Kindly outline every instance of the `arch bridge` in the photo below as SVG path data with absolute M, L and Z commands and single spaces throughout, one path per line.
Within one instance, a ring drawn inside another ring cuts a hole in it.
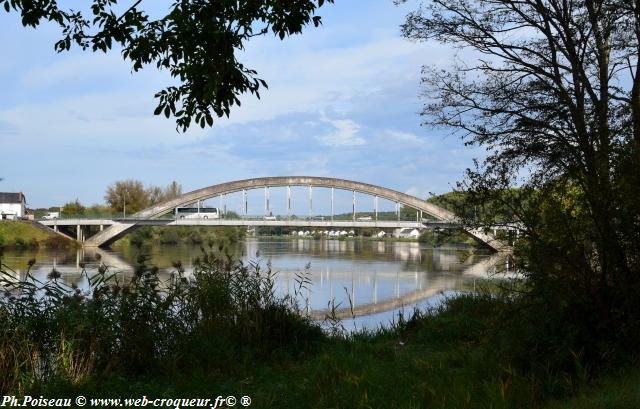
M 450 211 L 410 195 L 386 188 L 370 184 L 343 179 L 306 176 L 281 176 L 256 178 L 227 182 L 192 191 L 170 200 L 152 206 L 124 219 L 111 219 L 43 220 L 41 223 L 54 228 L 65 225 L 75 225 L 78 229 L 77 239 L 88 247 L 98 247 L 107 246 L 136 227 L 147 225 L 174 225 L 279 226 L 322 228 L 374 227 L 383 228 L 423 227 L 427 224 L 433 224 L 459 227 L 472 237 L 499 252 L 507 247 L 491 235 L 477 229 L 467 229 L 462 225 L 461 220 Z M 272 187 L 288 187 L 288 208 L 291 208 L 291 188 L 297 186 L 308 187 L 311 201 L 312 188 L 331 188 L 331 214 L 334 209 L 334 189 L 351 191 L 353 195 L 353 207 L 354 217 L 352 221 L 311 219 L 307 220 L 274 220 L 267 218 L 263 220 L 199 219 L 190 219 L 180 220 L 161 218 L 171 212 L 177 207 L 188 206 L 210 198 L 223 197 L 232 193 L 242 192 L 245 212 L 247 208 L 247 191 L 257 189 L 265 189 L 265 204 L 268 208 L 268 189 Z M 377 214 L 378 197 L 396 203 L 396 209 L 403 205 L 417 210 L 420 214 L 415 222 L 397 221 L 362 220 L 355 220 L 355 198 L 357 193 L 373 196 Z M 83 226 L 100 225 L 100 231 L 85 240 L 83 236 Z M 422 213 L 432 217 L 433 221 L 423 221 Z

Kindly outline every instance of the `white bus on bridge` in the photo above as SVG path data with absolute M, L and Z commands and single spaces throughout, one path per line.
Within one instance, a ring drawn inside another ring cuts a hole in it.
M 220 218 L 218 208 L 196 207 L 177 207 L 175 210 L 175 215 L 177 219 L 192 219 L 196 218 L 209 219 L 216 219 Z

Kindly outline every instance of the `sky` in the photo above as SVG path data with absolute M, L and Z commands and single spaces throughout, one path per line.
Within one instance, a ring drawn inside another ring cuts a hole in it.
M 0 135 L 2 158 L 0 164 L 0 191 L 24 191 L 30 208 L 57 206 L 76 199 L 87 205 L 102 202 L 106 187 L 117 180 L 135 178 L 147 185 L 164 186 L 174 180 L 182 184 L 184 192 L 224 182 L 252 177 L 298 175 L 337 177 L 379 185 L 422 197 L 451 190 L 480 152 L 466 146 L 452 131 L 421 126 L 420 74 L 422 65 L 448 67 L 457 51 L 436 43 L 414 43 L 400 37 L 400 24 L 416 2 L 395 6 L 391 0 L 336 0 L 336 4 L 319 9 L 324 23 L 320 28 L 308 27 L 303 34 L 282 41 L 272 36 L 251 39 L 237 59 L 255 70 L 269 85 L 259 100 L 249 95 L 242 97 L 242 106 L 233 108 L 230 118 L 218 119 L 210 129 L 194 127 L 185 133 L 177 133 L 174 120 L 152 115 L 156 104 L 152 95 L 172 82 L 168 74 L 150 66 L 135 74 L 116 50 L 106 54 L 77 50 L 58 55 L 52 48 L 60 33 L 51 25 L 32 29 L 22 27 L 17 14 L 0 13 L 0 90 Z

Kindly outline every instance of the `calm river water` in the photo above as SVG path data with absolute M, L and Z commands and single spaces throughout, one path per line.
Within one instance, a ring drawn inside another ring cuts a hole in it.
M 376 326 L 390 322 L 402 310 L 408 315 L 415 306 L 423 307 L 436 304 L 447 294 L 473 289 L 478 278 L 484 278 L 505 263 L 500 258 L 486 253 L 473 252 L 465 245 L 434 248 L 417 242 L 351 241 L 300 239 L 264 240 L 257 238 L 250 238 L 233 246 L 231 252 L 248 262 L 258 262 L 265 269 L 269 262 L 275 274 L 277 291 L 293 293 L 297 286 L 296 277 L 306 273 L 311 283 L 299 295 L 299 302 L 315 318 L 323 318 L 332 302 L 336 313 L 350 329 Z M 156 245 L 141 250 L 131 247 L 121 251 L 109 250 L 80 250 L 68 252 L 30 251 L 5 251 L 1 261 L 23 277 L 30 259 L 37 259 L 31 274 L 43 280 L 53 267 L 62 273 L 62 277 L 66 282 L 75 283 L 82 289 L 89 285 L 80 272 L 82 262 L 89 271 L 97 269 L 96 252 L 100 254 L 103 263 L 124 274 L 130 273 L 141 252 L 149 256 L 148 264 L 158 266 L 163 274 L 170 274 L 173 261 L 181 261 L 187 272 L 192 271 L 193 260 L 201 254 L 200 246 L 166 246 Z

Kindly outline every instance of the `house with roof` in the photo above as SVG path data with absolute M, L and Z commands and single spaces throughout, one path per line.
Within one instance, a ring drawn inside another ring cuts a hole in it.
M 397 230 L 396 236 L 400 238 L 409 238 L 416 239 L 420 236 L 420 232 L 418 229 L 414 228 L 403 228 L 398 231 Z
M 4 192 L 0 192 L 0 218 L 3 220 L 15 220 L 24 217 L 26 213 L 26 198 L 22 192 L 14 193 Z

